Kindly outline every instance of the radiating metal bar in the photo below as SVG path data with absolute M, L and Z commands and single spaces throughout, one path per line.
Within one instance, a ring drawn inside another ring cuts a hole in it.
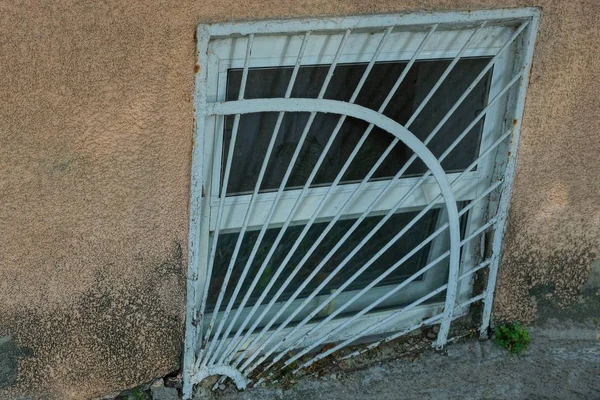
M 460 304 L 456 305 L 456 307 L 465 307 L 474 302 L 485 298 L 484 307 L 484 314 L 482 326 L 485 326 L 487 320 L 489 325 L 489 317 L 485 318 L 487 313 L 489 316 L 488 307 L 491 312 L 491 301 L 493 298 L 493 286 L 495 283 L 496 276 L 493 272 L 497 272 L 497 264 L 499 260 L 501 247 L 501 237 L 499 238 L 498 236 L 502 236 L 504 229 L 505 220 L 506 216 L 506 212 L 502 213 L 502 210 L 506 211 L 509 197 L 510 197 L 510 192 L 514 171 L 515 156 L 517 148 L 516 142 L 518 139 L 519 129 L 517 128 L 514 133 L 515 139 L 513 144 L 512 142 L 510 146 L 509 159 L 508 165 L 503 182 L 504 180 L 504 185 L 501 192 L 501 197 L 498 214 L 500 220 L 497 225 L 496 231 L 496 235 L 494 237 L 494 241 L 492 255 L 492 259 L 488 284 L 486 291 L 478 296 L 476 296 Z M 519 35 L 529 22 L 530 21 L 524 21 L 513 34 L 511 38 L 507 44 L 501 49 L 481 72 L 476 80 L 472 82 L 467 90 L 459 100 L 458 100 L 450 111 L 443 120 L 440 121 L 434 130 L 429 136 L 432 136 L 439 131 L 444 124 L 445 124 L 452 114 L 458 107 L 467 96 L 470 91 L 478 84 L 479 80 L 483 78 L 487 72 L 494 64 L 495 60 L 497 60 L 502 52 L 512 44 L 512 43 Z M 519 14 L 517 18 L 521 19 L 526 17 L 534 22 L 530 25 L 530 29 L 528 35 L 528 43 L 527 40 L 523 46 L 524 48 L 525 46 L 527 51 L 523 54 L 517 52 L 517 55 L 520 61 L 524 60 L 523 71 L 522 76 L 527 77 L 529 67 L 531 64 L 531 58 L 533 47 L 533 43 L 532 43 L 535 39 L 535 35 L 537 32 L 537 26 L 539 18 L 539 11 L 534 9 L 530 10 L 519 10 L 519 13 L 524 13 L 523 15 Z M 417 327 L 422 325 L 425 322 L 430 321 L 430 322 L 442 320 L 442 325 L 445 323 L 448 327 L 451 320 L 456 318 L 453 313 L 451 309 L 455 307 L 455 302 L 451 301 L 450 308 L 445 306 L 445 313 L 432 317 L 425 321 L 421 322 Z M 522 113 L 524 97 L 524 92 L 526 85 L 526 79 L 521 80 L 521 86 L 519 90 L 519 94 L 517 97 L 517 101 L 515 117 L 516 125 L 518 127 L 520 127 L 521 122 L 522 118 Z M 463 23 L 468 20 L 471 24 L 475 22 L 483 22 L 483 24 L 488 21 L 487 15 L 489 14 L 482 13 L 477 14 L 479 19 L 472 19 L 473 14 L 469 13 L 462 16 L 459 15 L 457 21 L 460 20 L 460 23 Z M 332 21 L 330 22 L 331 28 L 346 28 L 346 26 L 358 27 L 360 23 L 364 23 L 365 20 L 361 17 L 358 22 L 354 21 L 349 25 L 347 24 L 341 24 L 335 23 Z M 192 324 L 195 328 L 192 328 L 193 331 L 198 331 L 202 332 L 202 330 L 205 325 L 201 323 L 198 326 L 198 318 L 191 319 L 188 314 L 188 319 Z M 208 294 L 208 288 L 204 292 L 200 292 L 203 299 L 201 306 L 201 312 L 199 313 L 200 321 L 204 318 L 204 314 L 205 310 L 206 300 L 204 300 L 204 296 Z M 187 382 L 184 382 L 184 398 L 188 398 L 191 394 L 190 380 L 188 376 Z M 210 337 L 210 328 L 212 328 L 213 324 L 209 324 L 209 328 L 208 335 L 206 335 L 205 340 L 200 349 L 200 355 L 197 359 L 200 360 L 205 347 L 206 342 Z M 206 279 L 207 287 L 210 280 L 210 272 L 211 274 L 213 266 L 209 261 L 210 266 L 208 268 L 204 267 L 200 272 L 206 274 L 208 271 L 209 277 Z M 479 266 L 471 270 L 470 270 L 458 277 L 457 282 L 463 278 L 464 276 L 469 275 L 482 268 L 483 268 L 481 264 Z M 220 24 L 218 28 L 217 25 L 213 25 L 215 32 L 224 27 L 225 30 L 231 29 L 231 27 L 235 25 L 226 24 L 221 26 Z M 390 22 L 389 29 L 394 29 L 392 28 L 400 22 L 397 21 L 404 21 L 403 24 L 408 22 L 403 20 L 406 18 L 399 18 L 398 20 L 394 19 L 394 21 Z M 439 21 L 444 21 L 448 22 L 443 18 L 455 18 L 455 13 L 450 13 L 447 15 L 442 13 L 442 19 Z M 291 29 L 289 23 L 285 22 L 277 21 L 275 23 L 277 26 L 281 25 L 286 27 L 286 29 Z M 219 353 L 221 346 L 225 341 L 224 339 L 219 345 L 216 350 L 211 361 L 212 362 Z M 229 114 L 234 114 L 239 125 L 239 116 L 245 112 L 233 112 Z M 249 336 L 250 335 L 246 336 L 238 343 L 237 348 L 245 343 Z M 229 345 L 228 347 L 223 353 L 219 361 L 220 362 L 222 361 L 224 356 L 228 354 L 228 351 L 231 349 Z M 192 241 L 193 243 L 192 233 L 190 233 L 190 253 L 191 255 L 193 250 Z M 453 184 L 462 177 L 468 171 L 466 170 L 461 173 L 457 179 L 453 180 Z M 448 282 L 446 289 L 450 291 L 455 286 L 449 284 L 452 283 Z M 186 353 L 188 352 L 188 341 L 189 343 L 187 332 L 186 334 Z M 198 279 L 198 276 L 191 273 L 188 276 L 188 282 L 190 276 L 193 278 Z M 184 359 L 184 381 L 187 376 L 185 366 L 186 362 Z M 209 39 L 211 31 L 207 30 L 206 38 L 206 42 L 208 42 L 208 37 Z M 444 329 L 440 329 L 440 335 L 438 335 L 438 343 L 441 336 L 445 336 L 448 334 L 441 335 Z M 197 108 L 198 115 L 202 115 L 203 111 L 202 108 Z M 229 354 L 228 363 L 235 352 L 235 350 Z M 503 140 L 508 136 L 504 135 L 495 143 L 499 143 L 502 139 Z M 227 316 L 223 318 L 220 327 L 227 320 Z M 213 337 L 214 342 L 218 340 L 219 334 L 218 334 Z M 424 108 L 425 101 L 420 104 L 421 109 L 419 112 Z M 272 25 L 269 25 L 268 31 L 272 34 Z M 217 227 L 215 231 L 218 232 L 220 224 L 219 225 L 217 217 Z M 451 298 L 447 295 L 446 304 L 447 305 Z M 228 338 L 228 333 L 223 334 L 223 339 Z M 502 13 L 501 20 L 505 19 L 507 16 Z M 414 122 L 417 112 L 411 117 Z M 217 238 L 213 237 L 213 246 L 216 242 L 216 239 Z M 199 33 L 203 26 L 198 26 L 198 31 Z M 471 40 L 474 35 L 474 32 L 470 37 L 467 42 Z M 492 145 L 486 153 L 490 154 Z M 192 315 L 196 315 L 194 310 L 195 306 L 192 310 Z M 479 121 L 475 121 L 471 124 L 474 126 Z M 241 328 L 236 334 L 241 334 L 242 330 Z M 231 331 L 233 325 L 232 323 L 228 330 Z M 257 28 L 254 26 L 250 29 L 252 31 Z M 228 341 L 228 343 L 235 343 L 235 340 L 231 341 Z M 414 21 L 412 20 L 413 16 L 409 16 L 410 21 Z M 202 39 L 199 34 L 199 44 Z M 282 115 L 284 111 L 277 110 Z M 387 25 L 380 25 L 379 23 L 375 25 L 382 26 L 389 26 Z M 257 323 L 261 320 L 264 314 L 259 319 Z M 236 363 L 240 361 L 240 357 L 236 361 Z M 455 58 L 456 62 L 460 57 L 459 57 Z M 516 80 L 510 83 L 512 87 L 512 83 L 516 82 Z M 497 252 L 497 241 L 499 243 Z M 189 290 L 188 292 L 188 303 L 189 301 Z M 482 336 L 484 333 L 484 329 L 482 329 Z M 482 159 L 483 155 L 478 158 L 478 159 Z M 431 92 L 429 98 L 433 96 Z M 346 22 L 346 19 L 343 19 L 344 23 Z M 499 95 L 499 96 L 505 93 L 505 91 Z M 297 31 L 297 29 L 295 28 L 292 30 Z M 201 242 L 205 243 L 206 239 Z M 217 306 L 216 312 L 219 311 Z M 489 193 L 489 189 L 485 191 Z M 250 349 L 250 345 L 246 350 Z M 252 347 L 252 351 L 256 350 Z M 480 26 L 479 29 L 480 29 L 484 26 Z M 186 359 L 189 358 L 186 354 Z M 192 228 L 190 224 L 190 231 Z M 192 358 L 194 355 L 192 351 Z M 208 353 L 206 358 L 208 360 Z M 491 13 L 490 15 L 496 15 Z M 368 22 L 371 24 L 374 22 Z M 235 29 L 237 33 L 237 28 L 235 28 Z M 211 106 L 207 107 L 211 109 Z M 408 123 L 407 126 L 411 126 Z M 225 184 L 225 190 L 227 188 Z M 435 203 L 435 199 L 432 203 Z M 231 264 L 235 264 L 232 261 Z M 457 270 L 457 267 L 453 269 Z M 445 337 L 443 341 L 445 343 Z M 273 100 L 278 100 L 276 99 L 270 99 Z M 484 14 L 486 16 L 484 19 Z M 350 19 L 348 19 L 349 24 Z M 466 43 L 464 47 L 466 48 Z M 201 68 L 204 70 L 206 68 Z M 436 199 L 440 197 L 439 195 Z M 220 200 L 224 199 L 222 197 Z M 269 337 L 268 342 L 271 337 Z M 192 257 L 189 258 L 192 260 Z M 490 261 L 487 262 L 490 264 Z M 201 63 L 201 67 L 203 66 Z M 245 87 L 245 83 L 243 86 Z M 290 165 L 294 163 L 292 162 Z M 194 192 L 192 189 L 192 193 Z M 454 279 L 450 279 L 451 281 Z M 288 109 L 285 110 L 289 111 Z M 240 240 L 241 243 L 241 237 Z M 189 281 L 188 284 L 189 287 Z
M 478 115 L 466 129 L 461 134 L 447 150 L 442 155 L 439 160 L 441 162 L 456 146 L 469 132 L 487 113 L 495 104 L 512 86 L 523 75 L 521 73 L 515 76 L 494 98 Z M 310 276 L 296 292 L 283 308 L 284 310 L 297 295 L 312 278 L 331 256 L 336 251 L 337 251 L 358 225 L 367 215 L 371 207 L 357 220 L 357 221 L 353 226 L 331 251 Z M 387 214 L 377 227 L 372 230 L 376 232 L 389 218 L 393 213 L 411 195 L 430 174 L 429 171 L 421 177 L 421 178 L 402 199 L 392 211 Z M 374 201 L 371 206 L 375 205 L 387 190 L 404 172 L 415 158 L 414 154 L 409 161 L 393 179 Z M 339 270 L 339 269 L 336 269 L 326 280 L 327 284 Z M 279 329 L 283 329 L 292 318 L 288 318 Z M 284 311 L 281 309 L 276 318 Z M 448 333 L 445 329 L 442 333 Z M 259 339 L 255 339 L 253 343 L 254 343 Z M 341 215 L 342 209 L 338 215 Z M 296 310 L 296 314 L 300 311 Z M 264 327 L 262 331 L 266 331 Z M 273 324 L 268 324 L 269 327 Z M 271 319 L 274 321 L 275 317 Z
M 509 46 L 526 26 L 528 22 L 524 22 L 517 30 L 480 73 L 447 113 L 443 119 L 438 123 L 425 142 L 428 143 L 448 120 L 458 107 L 484 76 L 487 72 L 495 63 L 499 57 Z M 485 21 L 480 26 L 469 38 L 461 50 L 439 79 L 428 95 L 405 126 L 408 127 L 415 120 L 417 116 L 445 79 L 467 49 L 468 45 L 475 35 L 485 25 Z M 463 133 L 467 134 L 469 130 L 480 120 L 478 119 Z M 384 107 L 391 99 L 392 95 L 388 95 Z M 410 65 L 402 72 L 407 73 Z M 408 162 L 409 166 L 414 160 L 414 158 Z M 481 116 L 486 115 L 482 112 Z M 413 57 L 412 62 L 416 59 Z M 397 83 L 396 88 L 400 85 Z
M 312 328 L 292 345 L 288 347 L 298 348 L 307 338 L 341 313 L 350 305 L 401 266 L 415 254 L 432 241 L 447 229 L 449 224 L 446 222 L 403 257 L 379 276 L 372 281 L 365 287 L 359 291 L 350 299 L 339 308 L 325 318 Z M 398 240 L 401 235 L 399 234 L 390 240 L 388 244 L 359 269 L 343 286 L 338 289 L 341 292 L 363 272 L 369 266 L 384 252 L 394 243 Z M 502 183 L 498 181 L 472 201 L 459 212 L 459 218 L 464 215 Z M 328 299 L 322 303 L 329 304 Z M 386 294 L 385 299 L 389 296 Z M 400 290 L 396 288 L 394 291 Z
M 224 207 L 225 200 L 236 140 L 239 127 L 240 114 L 236 114 L 234 121 L 224 176 L 221 191 L 216 221 L 216 227 L 213 236 L 209 261 L 207 277 L 211 276 L 215 258 L 219 233 L 219 229 Z M 248 74 L 250 56 L 254 39 L 254 34 L 250 34 L 248 37 L 243 72 L 238 100 L 242 100 L 244 97 Z M 208 327 L 206 335 L 204 337 L 198 360 L 202 360 L 204 350 L 206 343 L 210 336 L 211 330 L 218 312 L 221 302 L 223 298 L 227 282 L 226 279 L 221 290 Z M 210 278 L 206 281 L 201 308 L 201 318 L 203 318 L 207 302 Z
M 328 356 L 333 353 L 353 342 L 359 338 L 364 336 L 373 331 L 377 327 L 381 326 L 381 323 L 377 323 L 360 332 L 360 333 L 346 340 L 330 349 L 323 352 L 303 364 L 293 371 L 295 375 L 300 369 L 305 368 L 317 361 Z M 408 311 L 409 311 L 445 290 L 445 287 L 440 287 L 406 306 L 396 313 L 395 317 L 398 317 Z M 314 347 L 313 344 L 291 358 L 285 364 L 286 366 L 295 361 L 306 354 L 316 346 L 322 343 L 321 338 Z M 328 337 L 333 334 L 341 330 L 341 329 L 336 328 L 327 335 Z M 345 323 L 339 326 L 344 328 L 347 326 Z M 387 317 L 384 321 L 388 321 Z M 324 337 L 323 341 L 327 339 Z
M 296 354 L 284 363 L 285 366 L 289 365 L 303 356 L 322 343 L 333 334 L 342 330 L 349 325 L 382 302 L 391 295 L 404 287 L 448 256 L 451 252 L 447 251 L 401 283 L 385 295 L 375 301 L 331 331 L 327 333 L 318 340 L 306 347 L 300 352 Z M 308 366 L 314 362 L 319 360 L 362 337 L 367 335 L 386 323 L 437 295 L 448 288 L 449 284 L 445 284 L 440 287 L 392 314 L 376 324 L 370 326 L 364 330 L 329 350 L 319 354 L 309 361 L 298 368 L 293 372 L 297 372 L 300 369 Z M 461 247 L 493 225 L 497 220 L 492 219 L 459 243 Z M 271 365 L 275 364 L 280 358 L 276 357 L 272 362 Z M 286 354 L 286 352 L 281 352 L 280 356 Z
M 245 277 L 256 255 L 269 224 L 270 219 L 274 213 L 277 203 L 283 192 L 293 168 L 302 148 L 302 146 L 316 116 L 316 112 L 311 112 L 300 139 L 283 178 L 271 207 L 267 220 L 264 224 L 256 240 L 255 244 L 242 273 Z M 317 99 L 322 99 L 330 82 L 337 64 L 351 31 L 351 29 L 346 30 L 338 47 L 338 49 L 319 92 Z M 231 310 L 229 306 L 234 304 L 237 293 L 234 293 L 231 298 L 217 331 L 215 338 L 210 344 L 207 353 L 211 354 L 217 341 L 218 336 Z M 219 297 L 223 297 L 228 277 L 226 276 Z M 236 287 L 238 293 L 244 280 L 241 276 Z M 262 271 L 258 271 L 257 276 L 261 275 Z M 231 270 L 228 269 L 227 273 L 231 275 Z M 212 357 L 210 362 L 214 362 L 214 357 Z M 214 319 L 217 314 L 213 314 Z
M 421 102 L 410 118 L 404 126 L 408 129 L 416 119 L 442 84 L 458 62 L 466 50 L 473 39 L 487 23 L 487 21 L 485 21 L 480 24 L 478 28 L 473 31 L 469 37 L 460 50 L 432 88 L 427 95 Z
M 237 340 L 273 286 L 312 225 L 329 196 L 342 178 L 345 172 L 367 138 L 368 133 L 363 136 L 338 174 L 336 178 L 318 205 L 311 218 L 305 226 L 284 260 L 282 262 L 275 273 L 271 278 L 266 288 L 264 288 L 260 296 L 229 344 L 223 353 L 218 363 L 222 363 L 225 356 L 230 355 L 228 362 L 245 340 L 244 338 L 235 347 Z M 272 248 L 275 248 L 290 222 L 297 208 L 301 203 L 321 164 L 324 157 L 330 148 L 347 116 L 342 115 L 333 131 L 327 144 L 322 152 L 320 159 L 316 164 L 293 207 Z M 349 101 L 350 105 L 354 103 L 360 92 L 392 30 L 391 27 L 384 31 L 383 35 L 375 51 L 371 60 L 367 66 Z M 288 277 L 285 283 L 278 290 L 282 293 L 300 268 L 296 268 Z M 271 308 L 272 304 L 269 305 L 258 319 L 257 324 L 261 320 L 263 315 Z M 254 281 L 247 294 L 248 298 L 254 288 L 255 284 Z M 244 299 L 239 307 L 240 311 L 245 304 L 247 299 Z M 231 325 L 236 321 L 239 311 L 232 320 Z M 271 259 L 268 255 L 263 263 L 265 264 Z M 273 304 L 280 295 L 276 294 L 272 302 Z M 254 330 L 252 327 L 247 333 L 248 337 Z M 258 273 L 255 282 L 260 276 Z M 230 328 L 225 337 L 229 335 Z
M 384 343 L 386 343 L 404 335 L 409 332 L 423 326 L 430 325 L 441 320 L 444 314 L 439 314 L 425 320 L 419 324 L 401 331 L 395 333 L 381 340 L 371 344 L 364 348 L 344 356 L 339 359 L 344 360 L 364 353 Z M 478 271 L 487 267 L 490 265 L 490 258 L 482 262 L 477 266 L 462 274 L 458 279 L 459 281 L 470 276 Z M 471 299 L 472 301 L 459 304 L 458 307 L 463 307 L 478 300 L 474 300 L 483 295 L 481 295 Z
M 275 347 L 265 353 L 258 362 L 254 363 L 248 370 L 252 370 L 255 368 L 270 356 L 273 352 L 277 350 L 287 337 L 289 337 L 304 325 L 336 296 L 330 295 L 326 301 L 322 302 L 320 306 L 317 306 L 317 311 L 310 314 L 294 327 L 291 332 L 287 334 L 285 338 L 280 341 Z M 512 126 L 508 131 L 499 138 L 491 145 L 460 174 L 451 182 L 451 186 L 459 181 L 477 165 L 480 161 L 486 157 L 501 143 L 512 134 Z M 278 329 L 269 336 L 260 346 L 244 363 L 240 369 L 246 369 L 259 352 L 263 350 L 273 337 L 282 330 L 281 324 Z M 319 285 L 309 296 L 301 306 L 296 309 L 295 313 L 292 314 L 291 318 L 300 310 L 317 294 L 321 291 L 323 285 Z M 440 197 L 441 197 L 441 193 L 433 200 L 430 203 L 426 208 L 431 209 L 435 203 Z M 286 322 L 291 319 L 289 316 Z M 419 215 L 423 215 L 422 211 Z
M 290 282 L 295 274 L 299 271 L 310 255 L 323 239 L 341 216 L 347 207 L 360 192 L 393 148 L 400 141 L 396 137 L 372 168 L 353 194 L 340 209 L 335 218 L 331 221 L 293 272 L 282 286 L 258 319 L 249 331 L 239 343 L 237 349 L 247 339 Z M 378 110 L 379 113 L 383 113 L 395 93 L 403 81 L 422 50 L 437 28 L 437 24 L 431 26 L 427 34 L 398 78 L 382 104 Z M 271 320 L 262 330 L 253 342 L 257 342 L 303 289 L 306 284 L 314 277 L 320 268 L 316 268 L 311 274 L 292 296 Z M 361 140 L 354 149 L 352 157 L 347 162 L 336 178 L 336 185 L 342 179 L 343 175 L 362 144 L 375 126 L 372 122 L 366 130 Z M 329 194 L 334 190 L 331 186 L 326 195 L 321 202 L 320 206 L 324 205 Z M 235 365 L 237 365 L 245 354 L 245 352 L 237 358 Z M 321 207 L 313 215 L 312 222 L 316 217 Z M 301 243 L 297 239 L 295 245 Z M 309 223 L 306 229 L 311 228 Z
M 425 326 L 432 325 L 441 320 L 443 315 L 442 314 L 438 314 L 410 327 L 397 332 L 398 337 L 403 336 L 417 329 L 421 328 Z M 392 339 L 385 338 L 379 341 L 370 344 L 365 347 L 343 356 L 338 360 L 342 361 L 365 353 L 377 347 L 382 344 L 392 340 Z
M 484 307 L 482 315 L 482 322 L 480 328 L 480 334 L 483 338 L 487 337 L 487 333 L 490 323 L 494 294 L 498 271 L 498 267 L 501 259 L 503 241 L 509 209 L 516 164 L 517 160 L 520 131 L 523 118 L 524 106 L 527 85 L 529 81 L 529 75 L 533 57 L 534 44 L 538 30 L 539 18 L 539 12 L 532 16 L 531 22 L 524 45 L 525 51 L 523 55 L 523 67 L 522 65 L 523 78 L 518 89 L 514 118 L 515 124 L 514 135 L 509 150 L 508 161 L 504 175 L 504 185 L 502 189 L 497 214 L 500 221 L 495 232 L 492 247 L 492 255 L 494 258 L 490 270 L 486 287 L 486 296 L 483 303 Z
M 266 170 L 270 160 L 271 154 L 276 142 L 285 112 L 279 112 L 278 116 L 261 168 L 259 172 L 250 203 L 246 212 L 245 216 L 228 268 L 233 269 L 239 253 L 247 227 L 263 181 Z M 304 36 L 285 94 L 285 98 L 290 98 L 305 51 L 311 31 L 307 31 Z M 232 307 L 233 301 L 239 290 L 241 284 L 237 283 L 235 292 L 230 300 L 228 308 Z M 224 335 L 224 338 L 228 336 L 235 319 L 231 323 L 230 327 Z M 245 278 L 245 274 L 248 270 L 244 270 L 240 282 Z M 224 341 L 222 341 L 217 348 L 218 352 Z M 226 318 L 222 318 L 221 325 L 226 322 Z M 216 334 L 215 339 L 219 337 Z
M 359 318 L 380 304 L 388 298 L 406 286 L 450 255 L 450 251 L 447 251 L 441 255 L 402 282 L 366 307 L 349 318 L 333 330 L 327 333 L 310 345 L 306 347 L 284 363 L 285 367 L 306 354 L 336 333 L 339 332 Z M 403 308 L 403 313 L 418 305 L 448 288 L 448 284 L 446 284 L 422 297 L 410 305 Z M 495 223 L 494 218 L 463 240 L 460 244 L 461 247 L 468 242 L 479 235 Z M 296 344 L 302 343 L 304 337 L 297 342 L 290 346 L 279 354 L 279 356 L 275 357 L 271 364 L 278 362 L 291 348 L 295 348 Z M 368 328 L 372 331 L 375 327 L 383 325 L 383 321 L 388 321 L 387 318 L 382 321 Z M 399 262 L 385 272 L 390 274 L 401 263 Z M 366 335 L 361 332 L 360 336 Z M 354 298 L 347 303 L 354 301 Z M 311 330 L 307 335 L 313 331 Z
M 430 170 L 424 174 L 371 231 L 367 236 L 321 283 L 307 298 L 266 340 L 259 348 L 261 351 L 267 343 L 289 323 L 298 312 L 304 308 L 341 269 L 380 228 L 391 216 L 430 175 Z M 520 73 L 515 76 L 489 103 L 478 115 L 474 120 L 455 140 L 439 158 L 440 164 L 447 156 L 479 121 L 485 115 L 516 81 L 523 75 Z M 341 246 L 358 225 L 368 214 L 371 208 L 385 192 L 385 188 L 361 216 L 320 263 L 295 293 L 299 293 L 313 276 Z M 320 311 L 330 301 L 325 301 L 298 324 L 291 332 L 297 331 Z M 416 222 L 432 207 L 436 200 L 434 200 L 413 221 Z M 406 170 L 407 166 L 405 165 L 390 182 L 386 188 L 398 179 L 401 174 Z M 482 154 L 471 164 L 471 168 L 484 157 L 488 155 L 488 150 Z M 454 183 L 464 176 L 470 169 L 469 167 L 459 175 L 453 182 Z M 254 359 L 258 351 L 245 362 L 246 366 L 249 360 Z M 501 141 L 496 141 L 497 145 Z M 256 338 L 252 343 L 256 343 Z
M 496 63 L 502 55 L 516 39 L 529 23 L 527 20 L 519 26 L 519 27 L 490 61 L 486 65 L 478 75 L 446 114 L 439 122 L 429 135 L 431 137 L 435 136 L 438 132 L 451 117 L 458 108 L 487 73 Z

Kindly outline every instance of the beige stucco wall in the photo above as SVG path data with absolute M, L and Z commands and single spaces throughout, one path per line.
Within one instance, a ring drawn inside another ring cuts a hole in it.
M 541 6 L 543 13 L 526 107 L 519 163 L 507 241 L 506 257 L 501 271 L 495 312 L 497 317 L 530 319 L 535 315 L 528 291 L 537 285 L 556 283 L 557 298 L 568 303 L 588 276 L 592 260 L 600 257 L 600 148 L 599 59 L 596 50 L 600 44 L 599 1 L 370 0 L 216 0 L 131 2 L 121 1 L 0 1 L 0 337 L 12 334 L 20 356 L 18 381 L 7 390 L 0 390 L 0 400 L 22 394 L 35 398 L 82 399 L 131 386 L 177 369 L 183 331 L 189 179 L 193 114 L 191 102 L 194 70 L 194 28 L 199 22 L 419 10 Z

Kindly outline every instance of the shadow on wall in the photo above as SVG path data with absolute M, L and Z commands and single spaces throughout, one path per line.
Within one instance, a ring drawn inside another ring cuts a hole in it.
M 32 351 L 27 348 L 20 348 L 16 345 L 14 335 L 8 335 L 6 336 L 0 336 L 0 388 L 6 388 L 13 385 L 16 382 L 18 374 L 18 370 L 19 358 L 32 356 Z

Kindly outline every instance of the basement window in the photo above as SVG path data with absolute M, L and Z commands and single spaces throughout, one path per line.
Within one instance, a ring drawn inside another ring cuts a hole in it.
M 341 117 L 331 113 L 285 112 L 278 125 L 279 112 L 259 112 L 240 115 L 226 190 L 207 305 L 208 312 L 213 311 L 225 278 L 229 279 L 220 306 L 225 308 L 245 272 L 239 293 L 247 292 L 257 282 L 246 302 L 238 293 L 231 305 L 251 309 L 262 296 L 260 308 L 276 297 L 276 301 L 257 327 L 266 326 L 290 297 L 292 301 L 272 324 L 278 325 L 295 312 L 290 325 L 305 318 L 372 258 L 428 204 L 438 185 L 430 177 L 397 208 L 372 238 L 360 247 L 362 240 L 428 170 L 420 159 L 410 160 L 414 153 L 401 143 L 391 146 L 394 136 L 375 126 L 334 187 L 334 183 L 370 123 L 347 116 L 339 128 L 335 139 L 328 143 Z M 424 142 L 445 116 L 449 115 L 427 146 L 436 157 L 442 156 L 460 135 L 464 136 L 440 163 L 451 179 L 462 173 L 461 205 L 473 200 L 489 183 L 489 172 L 478 163 L 464 174 L 466 168 L 499 136 L 501 120 L 489 112 L 472 123 L 503 86 L 507 59 L 498 60 L 486 70 L 496 51 L 510 36 L 511 30 L 497 25 L 480 29 L 454 65 L 450 65 L 477 27 L 465 30 L 422 29 L 390 32 L 374 64 L 368 67 L 386 32 L 353 32 L 345 37 L 345 32 L 310 32 L 289 98 L 324 99 L 353 103 L 376 111 L 386 105 L 381 113 L 406 127 Z M 301 35 L 254 36 L 243 99 L 284 99 L 305 37 Z M 444 207 L 435 206 L 338 295 L 336 301 L 323 307 L 320 318 L 334 311 L 447 222 Z M 209 98 L 219 101 L 235 101 L 240 97 L 247 38 L 215 39 L 211 47 L 215 63 L 210 65 Z M 344 308 L 343 314 L 358 311 L 448 250 L 448 234 L 440 234 L 364 295 Z M 236 116 L 215 117 L 211 170 L 210 224 L 215 226 Z M 374 311 L 401 306 L 421 297 L 447 281 L 448 259 L 414 279 L 408 286 L 379 304 Z M 481 220 L 467 211 L 462 217 L 463 230 L 471 232 L 481 225 Z M 327 154 L 306 190 L 302 190 L 327 145 Z M 478 81 L 452 113 L 448 113 L 477 77 Z M 364 184 L 360 184 L 387 149 L 391 148 Z M 269 158 L 257 192 L 253 196 L 267 153 Z M 289 214 L 302 195 L 303 199 L 285 229 Z M 325 285 L 321 285 L 342 262 L 347 262 Z M 327 75 L 344 40 L 334 71 Z M 319 272 L 294 294 L 316 268 Z M 372 201 L 390 185 L 386 193 L 370 208 Z M 399 179 L 392 178 L 404 166 L 408 166 Z M 311 304 L 297 310 L 312 293 Z M 321 205 L 316 220 L 310 221 Z M 359 83 L 361 90 L 352 98 Z M 428 301 L 434 304 L 442 295 Z M 293 279 L 285 283 L 296 268 Z M 308 231 L 298 240 L 308 224 Z M 243 323 L 243 316 L 233 323 Z M 273 279 L 279 267 L 282 271 Z
M 199 31 L 200 71 L 196 78 L 197 131 L 193 182 L 202 182 L 202 202 L 192 203 L 191 271 L 197 271 L 198 282 L 189 304 L 196 322 L 195 349 L 198 365 L 231 365 L 241 371 L 251 371 L 267 359 L 273 364 L 294 348 L 309 352 L 321 343 L 351 343 L 360 338 L 402 333 L 424 324 L 442 323 L 439 345 L 445 343 L 449 322 L 467 312 L 471 303 L 486 299 L 494 284 L 482 293 L 473 293 L 472 274 L 484 268 L 496 268 L 506 212 L 501 197 L 512 180 L 511 139 L 516 142 L 537 11 L 528 10 L 383 16 L 200 26 Z M 497 252 L 491 258 L 483 250 L 484 235 L 495 232 Z

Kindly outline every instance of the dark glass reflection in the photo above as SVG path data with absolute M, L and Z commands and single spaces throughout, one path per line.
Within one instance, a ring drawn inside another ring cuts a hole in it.
M 434 231 L 440 211 L 439 209 L 433 209 L 428 212 L 346 289 L 348 291 L 362 289 L 416 247 Z M 387 220 L 374 236 L 364 245 L 350 261 L 324 288 L 319 294 L 328 294 L 339 287 L 345 282 L 417 215 L 416 211 L 395 214 Z M 288 299 L 296 289 L 320 263 L 356 221 L 354 218 L 338 221 L 306 262 L 280 298 L 280 301 Z M 382 216 L 367 217 L 348 238 L 342 247 L 329 258 L 322 269 L 300 294 L 299 298 L 307 297 L 358 245 L 381 220 Z M 239 233 L 221 234 L 219 238 L 208 301 L 209 312 L 213 309 L 235 246 Z M 289 226 L 263 273 L 247 305 L 252 305 L 264 290 L 288 253 L 303 229 L 304 225 Z M 327 226 L 328 222 L 322 222 L 313 224 L 271 290 L 265 302 L 269 301 L 312 246 L 317 238 Z M 246 231 L 225 296 L 223 307 L 227 304 L 254 247 L 259 231 Z M 384 286 L 401 282 L 426 264 L 430 246 L 427 244 L 377 285 Z M 268 229 L 258 249 L 240 293 L 245 293 L 256 275 L 281 228 Z M 239 305 L 243 296 L 238 296 L 234 304 Z
M 242 116 L 234 151 L 234 155 L 227 193 L 231 195 L 251 192 L 255 185 L 277 118 L 277 113 L 256 113 Z M 490 58 L 471 58 L 460 60 L 441 86 L 409 128 L 421 140 L 425 139 L 488 62 Z M 426 60 L 415 63 L 383 113 L 404 126 L 445 70 L 451 60 Z M 276 190 L 280 184 L 309 117 L 309 113 L 286 113 L 261 187 L 261 192 Z M 485 107 L 490 77 L 488 72 L 428 145 L 435 156 L 440 156 L 463 130 L 470 124 L 480 110 Z M 338 115 L 318 113 L 312 125 L 286 187 L 291 188 L 301 187 L 306 181 L 339 119 Z M 330 184 L 335 178 L 367 127 L 367 123 L 351 118 L 347 118 L 313 182 L 313 186 Z M 406 66 L 406 62 L 382 62 L 375 65 L 357 99 L 356 104 L 376 110 L 380 107 L 392 86 Z M 246 99 L 283 97 L 292 72 L 292 67 L 279 68 L 256 68 L 249 71 L 245 95 Z M 393 140 L 389 133 L 374 129 L 345 174 L 342 183 L 354 182 L 362 179 Z M 338 65 L 325 94 L 325 98 L 345 101 L 349 100 L 366 67 L 364 63 Z M 446 171 L 462 171 L 477 157 L 483 123 L 483 118 L 467 135 L 442 164 Z M 291 97 L 316 98 L 329 68 L 327 65 L 301 66 Z M 412 151 L 400 143 L 394 149 L 375 173 L 373 179 L 391 178 L 412 155 Z M 237 100 L 242 73 L 238 68 L 228 71 L 227 100 Z M 225 118 L 224 159 L 230 142 L 233 116 Z M 421 175 L 425 170 L 423 163 L 416 160 L 404 176 Z

